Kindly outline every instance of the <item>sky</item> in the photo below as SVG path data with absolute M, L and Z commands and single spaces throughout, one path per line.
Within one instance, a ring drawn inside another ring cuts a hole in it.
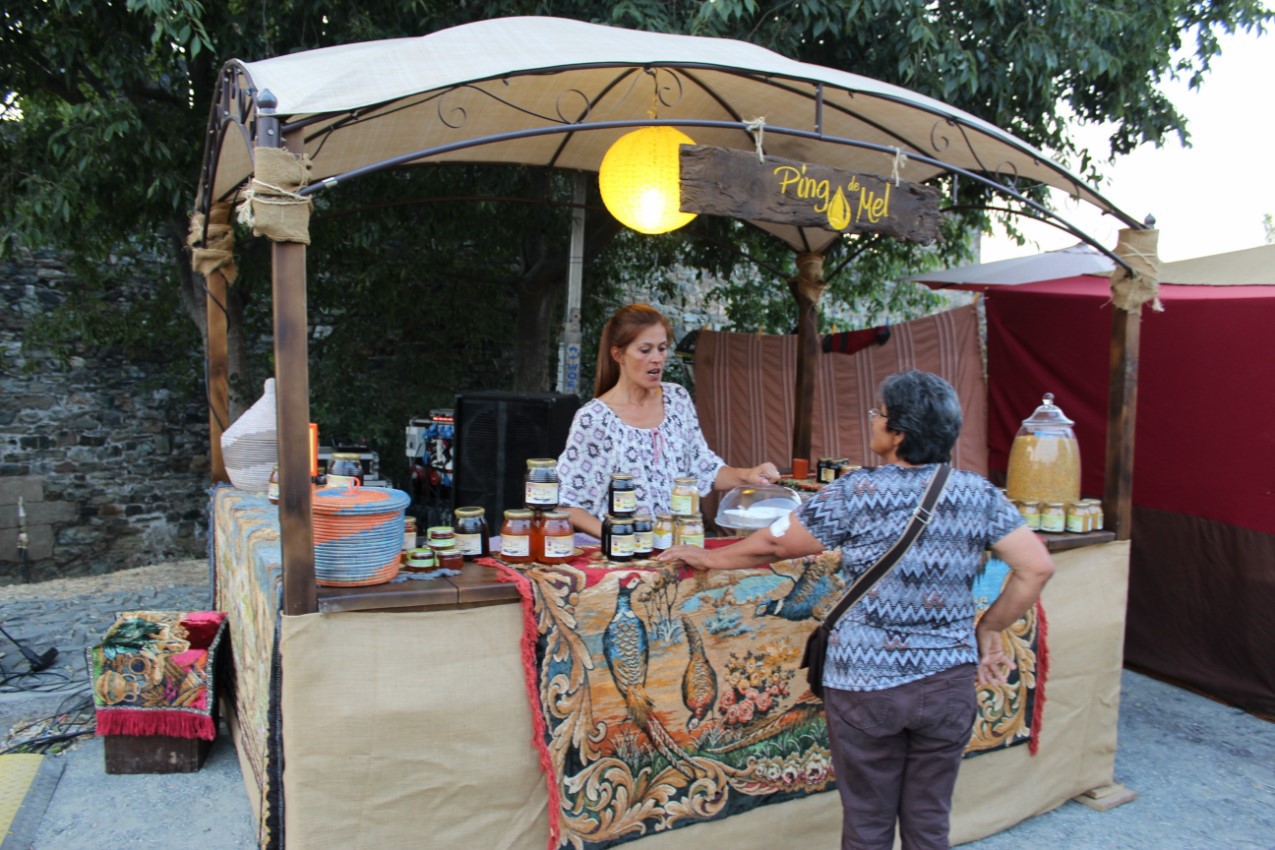
M 1183 148 L 1174 134 L 1161 150 L 1146 144 L 1104 168 L 1108 178 L 1099 191 L 1118 208 L 1139 220 L 1154 214 L 1159 230 L 1159 257 L 1166 262 L 1256 247 L 1265 243 L 1264 214 L 1275 215 L 1275 57 L 1275 31 L 1259 36 L 1248 33 L 1221 36 L 1222 50 L 1200 88 L 1191 92 L 1184 82 L 1164 85 L 1163 90 L 1186 118 L 1192 147 Z M 1079 240 L 1052 227 L 1027 222 L 1022 227 L 1032 241 L 1020 247 L 1004 236 L 985 237 L 981 246 L 983 263 L 1068 247 Z M 1055 205 L 1067 219 L 1111 249 L 1115 246 L 1120 223 L 1085 204 L 1077 204 L 1060 195 Z M 1079 133 L 1093 151 L 1106 152 L 1107 140 L 1100 128 L 1084 128 Z

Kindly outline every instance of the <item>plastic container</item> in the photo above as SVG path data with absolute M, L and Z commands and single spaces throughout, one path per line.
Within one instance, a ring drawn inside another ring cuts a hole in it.
M 1030 417 L 1024 420 L 1011 448 L 1007 476 L 1007 496 L 1015 500 L 1034 500 L 1042 502 L 1071 502 L 1079 499 L 1081 467 L 1079 445 L 1072 427 L 1073 423 L 1053 402 L 1053 393 L 1045 393 L 1041 404 Z
M 775 520 L 800 506 L 800 498 L 794 490 L 778 485 L 740 486 L 728 491 L 721 500 L 715 521 L 718 526 L 740 532 L 748 532 L 771 525 Z

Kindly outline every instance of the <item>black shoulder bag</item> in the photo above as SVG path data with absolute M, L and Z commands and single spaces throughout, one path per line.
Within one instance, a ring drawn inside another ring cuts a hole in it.
M 945 463 L 939 465 L 930 481 L 919 505 L 914 511 L 901 537 L 868 571 L 864 573 L 836 604 L 824 621 L 809 635 L 800 667 L 806 668 L 808 685 L 816 697 L 823 699 L 823 674 L 829 637 L 838 619 L 877 584 L 910 548 L 931 519 L 934 508 L 944 489 L 951 471 L 950 464 Z

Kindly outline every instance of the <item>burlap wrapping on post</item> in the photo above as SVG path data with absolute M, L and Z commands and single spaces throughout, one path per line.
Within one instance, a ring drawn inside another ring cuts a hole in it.
M 824 258 L 822 254 L 808 252 L 797 255 L 798 274 L 788 281 L 790 289 L 799 302 L 804 299 L 815 305 L 819 303 L 827 285 L 823 275 L 823 266 Z
M 311 209 L 311 201 L 297 192 L 309 182 L 310 160 L 305 154 L 298 156 L 284 149 L 256 147 L 254 151 L 254 175 L 238 208 L 239 221 L 252 229 L 254 236 L 265 236 L 273 241 L 310 244 L 308 225 Z
M 1126 260 L 1132 268 L 1131 272 L 1118 265 L 1111 276 L 1112 300 L 1117 307 L 1128 312 L 1138 311 L 1143 304 L 1151 302 L 1153 311 L 1162 312 L 1164 308 L 1158 298 L 1160 263 L 1157 252 L 1158 229 L 1120 229 L 1115 253 Z
M 231 205 L 228 201 L 214 203 L 206 222 L 203 213 L 195 213 L 191 217 L 187 243 L 192 248 L 192 269 L 206 278 L 219 270 L 227 284 L 233 284 L 237 278 L 237 266 L 234 259 L 234 232 L 230 221 Z

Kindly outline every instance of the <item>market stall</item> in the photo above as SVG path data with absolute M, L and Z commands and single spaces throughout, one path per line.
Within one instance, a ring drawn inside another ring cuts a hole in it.
M 533 738 L 536 712 L 528 712 L 527 595 L 482 564 L 430 581 L 320 588 L 316 583 L 316 546 L 332 541 L 326 526 L 316 525 L 310 480 L 305 247 L 310 196 L 374 170 L 412 164 L 465 161 L 517 162 L 594 172 L 617 139 L 645 126 L 676 126 L 694 133 L 701 146 L 746 153 L 777 173 L 795 161 L 863 175 L 905 174 L 916 197 L 934 199 L 921 184 L 952 174 L 984 184 L 1045 216 L 1003 174 L 1056 186 L 1123 219 L 1133 231 L 1141 227 L 1048 158 L 986 122 L 900 88 L 834 70 L 793 62 L 749 44 L 626 31 L 554 18 L 489 20 L 424 37 L 331 48 L 256 62 L 228 62 L 220 81 L 191 236 L 195 265 L 208 279 L 211 422 L 216 445 L 225 409 L 224 317 L 212 306 L 234 276 L 232 209 L 247 209 L 255 233 L 273 240 L 279 508 L 226 487 L 217 490 L 213 504 L 218 605 L 228 610 L 236 674 L 235 735 L 267 846 L 539 847 L 566 813 L 551 808 Z M 1060 569 L 1044 600 L 1050 623 L 1050 693 L 1034 756 L 1022 745 L 969 759 L 958 787 L 954 838 L 964 840 L 987 834 L 1112 780 L 1129 519 L 1128 500 L 1139 297 L 1123 298 L 1114 324 L 1107 491 L 1109 531 L 1052 540 Z M 727 816 L 706 810 L 688 830 L 668 822 L 625 832 L 650 846 L 721 840 L 740 847 L 771 846 L 775 827 L 823 841 L 837 832 L 838 804 L 833 794 L 814 793 Z M 795 367 L 792 445 L 809 454 L 818 353 L 810 351 L 823 250 L 849 227 L 849 217 L 815 222 L 800 217 L 790 222 L 748 218 L 800 251 L 797 288 L 803 316 Z M 1136 263 L 1148 250 L 1100 247 L 1139 286 L 1148 279 Z M 622 594 L 618 572 L 596 583 L 610 599 Z M 765 116 L 764 150 L 759 128 L 740 116 Z M 637 84 L 655 95 L 631 98 L 625 96 Z

